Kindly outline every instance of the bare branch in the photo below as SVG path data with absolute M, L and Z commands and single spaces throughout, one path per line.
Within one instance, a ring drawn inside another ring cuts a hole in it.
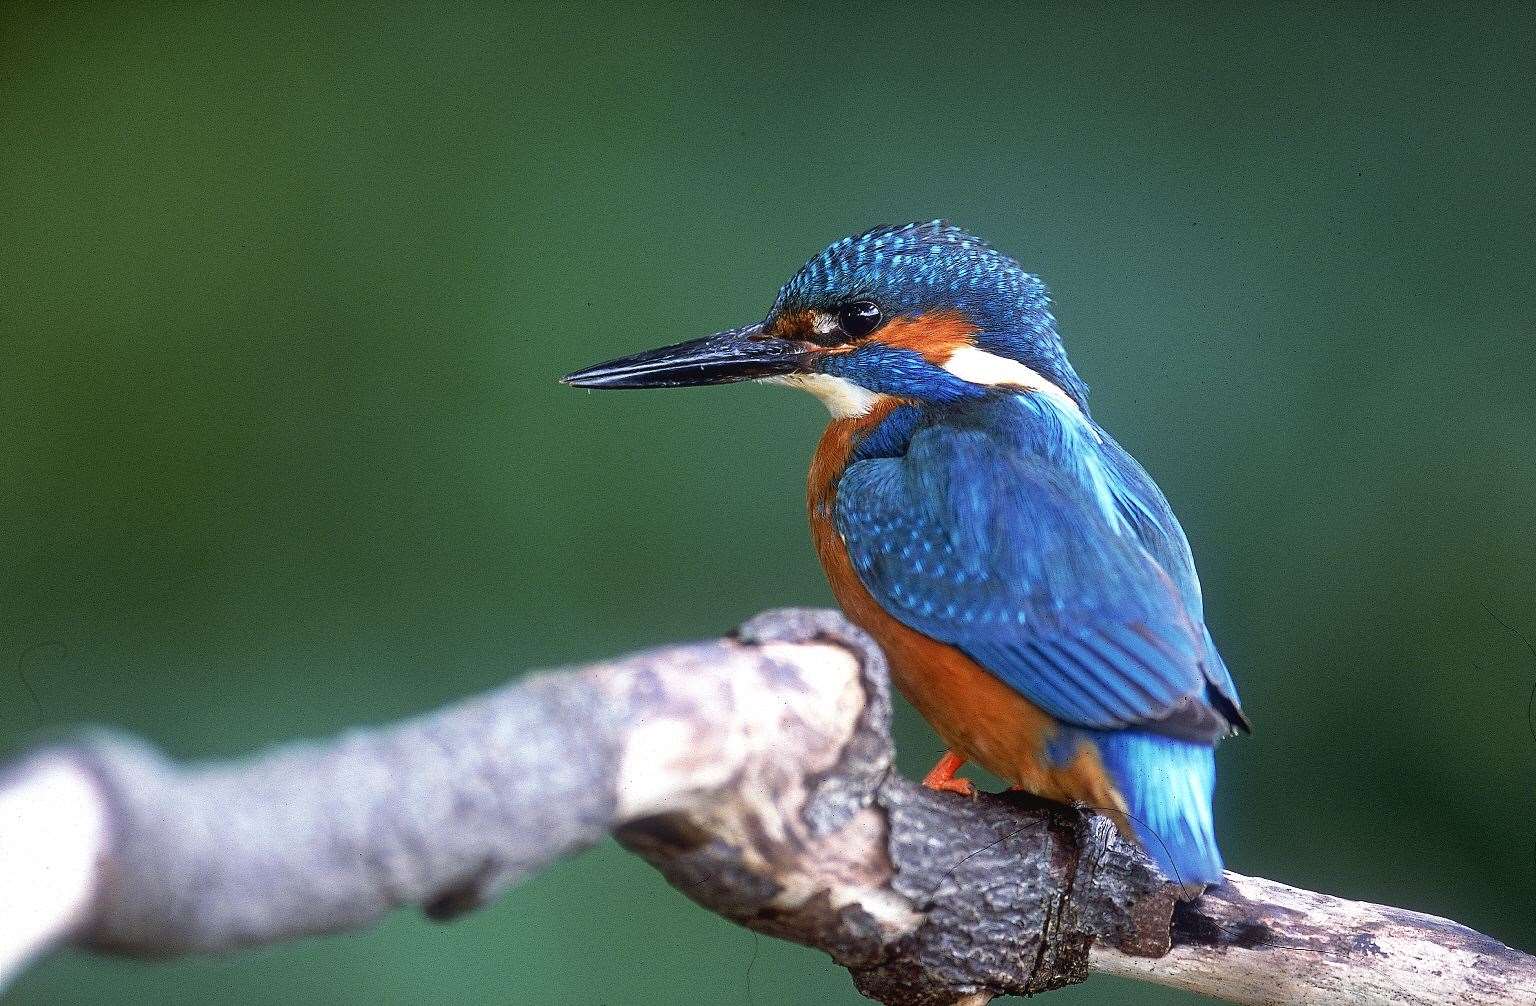
M 0 982 L 41 948 L 67 940 L 88 949 L 150 957 L 225 949 L 359 927 L 406 903 L 444 919 L 484 903 L 512 882 L 613 832 L 698 904 L 758 931 L 820 948 L 847 967 L 862 992 L 887 1004 L 983 1003 L 996 994 L 1038 992 L 1083 980 L 1092 969 L 1170 985 L 1241 1003 L 1536 1003 L 1536 960 L 1445 920 L 1318 895 L 1236 875 L 1190 905 L 1101 817 L 1015 795 L 971 799 L 926 791 L 891 772 L 890 703 L 883 659 L 866 639 L 831 612 L 781 611 L 758 617 L 732 639 L 671 648 L 592 667 L 537 676 L 426 717 L 321 743 L 284 747 L 241 763 L 178 767 L 130 740 L 98 736 L 32 753 L 0 778 Z
M 1153 960 L 1129 956 L 1107 947 L 1095 948 L 1090 959 L 1094 970 L 1149 981 L 1251 1006 L 1359 1003 L 1454 1004 L 1470 1006 L 1536 1003 L 1536 959 L 1453 922 L 1426 914 L 1337 898 L 1228 872 L 1225 883 L 1191 904 L 1176 906 L 1173 925 L 1174 945 L 1169 955 Z

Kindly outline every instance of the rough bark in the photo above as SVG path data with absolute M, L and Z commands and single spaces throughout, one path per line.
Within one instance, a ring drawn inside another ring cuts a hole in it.
M 892 771 L 889 690 L 882 656 L 834 613 L 793 610 L 760 615 L 731 639 L 659 650 L 606 664 L 531 677 L 483 697 L 398 725 L 275 750 L 240 763 L 179 767 L 130 740 L 100 735 L 30 753 L 0 777 L 0 888 L 13 893 L 0 915 L 0 977 L 52 943 L 145 957 L 218 950 L 357 928 L 404 904 L 445 920 L 484 903 L 521 878 L 612 833 L 700 905 L 760 932 L 821 948 L 848 969 L 861 992 L 889 1004 L 981 1003 L 1001 993 L 1032 994 L 1080 981 L 1094 969 L 1188 989 L 1240 1003 L 1536 1003 L 1536 960 L 1446 920 L 1306 892 L 1235 874 L 1191 904 L 1100 816 L 1012 794 L 971 799 L 921 789 Z

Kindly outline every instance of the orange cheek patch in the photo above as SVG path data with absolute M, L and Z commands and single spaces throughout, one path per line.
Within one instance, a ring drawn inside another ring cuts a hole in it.
M 932 363 L 943 366 L 955 350 L 973 345 L 972 337 L 979 329 L 958 312 L 942 311 L 910 317 L 891 318 L 871 337 L 893 347 L 915 351 Z
M 803 341 L 814 331 L 814 316 L 809 309 L 781 314 L 765 334 L 777 338 L 792 341 Z

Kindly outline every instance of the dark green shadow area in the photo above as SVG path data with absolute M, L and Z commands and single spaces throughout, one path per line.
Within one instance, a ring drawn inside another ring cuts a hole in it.
M 1526 709 L 1536 677 L 1536 515 L 1532 73 L 1536 20 L 1529 12 L 1306 14 L 1280 5 L 1228 14 L 1114 14 L 1062 7 L 974 8 L 952 21 L 919 5 L 882 14 L 701 9 L 519 11 L 437 4 L 431 14 L 229 4 L 165 12 L 5 4 L 0 31 L 0 742 L 87 720 L 137 731 L 180 757 L 215 757 L 418 712 L 536 668 L 718 633 L 759 608 L 830 600 L 804 535 L 802 473 L 823 418 L 810 398 L 759 387 L 595 396 L 554 383 L 575 366 L 758 318 L 790 271 L 832 238 L 876 224 L 945 215 L 985 235 L 1046 277 L 1097 415 L 1159 477 L 1195 544 L 1214 626 L 1258 730 L 1223 750 L 1218 816 L 1235 870 L 1450 916 L 1524 949 L 1536 949 L 1536 740 Z M 859 1003 L 845 975 L 819 955 L 748 934 L 698 910 L 610 845 L 513 890 L 492 909 L 446 927 L 401 912 L 367 933 L 154 967 L 58 953 L 23 976 L 14 1003 Z M 1185 1003 L 1191 998 L 1098 979 L 1049 1003 Z M 939 745 L 908 710 L 898 723 L 904 769 L 920 773 Z

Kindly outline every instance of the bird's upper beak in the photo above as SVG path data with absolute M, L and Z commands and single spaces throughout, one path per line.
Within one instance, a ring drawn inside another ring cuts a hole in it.
M 665 388 L 722 384 L 789 374 L 798 371 L 810 353 L 805 345 L 768 335 L 760 323 L 718 333 L 711 336 L 624 357 L 579 370 L 562 378 L 562 383 L 577 387 L 599 389 Z

